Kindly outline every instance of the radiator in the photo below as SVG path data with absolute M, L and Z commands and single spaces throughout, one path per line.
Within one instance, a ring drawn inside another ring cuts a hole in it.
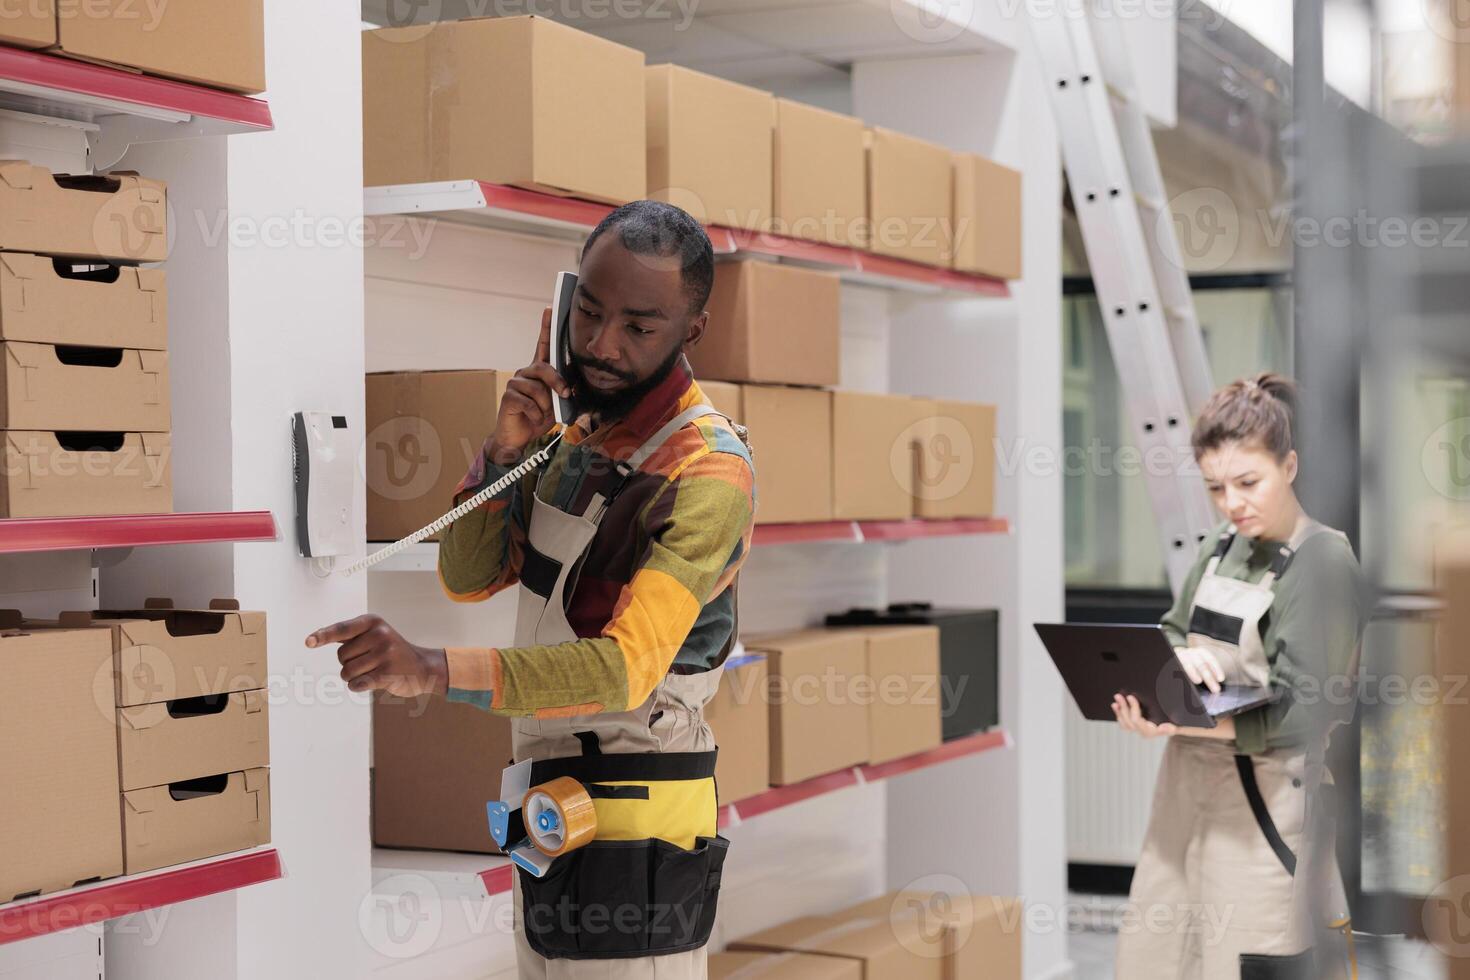
M 1067 856 L 1069 863 L 1133 865 L 1140 851 L 1147 825 L 1155 780 L 1166 738 L 1147 740 L 1120 730 L 1117 724 L 1084 720 L 1072 704 L 1068 706 L 1066 721 Z

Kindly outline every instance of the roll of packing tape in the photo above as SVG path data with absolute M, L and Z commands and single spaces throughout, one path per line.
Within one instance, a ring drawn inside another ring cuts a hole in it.
M 546 855 L 554 857 L 579 848 L 594 839 L 596 828 L 596 811 L 589 794 L 577 780 L 564 776 L 530 788 L 523 799 L 522 810 L 525 827 L 533 844 Z

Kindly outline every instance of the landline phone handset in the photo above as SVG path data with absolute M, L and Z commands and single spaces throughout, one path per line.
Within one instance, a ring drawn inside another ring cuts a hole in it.
M 341 573 L 348 576 L 367 569 L 436 533 L 508 489 L 525 476 L 548 461 L 563 435 L 559 431 L 546 446 L 522 462 L 500 479 L 428 525 L 343 569 Z M 570 317 L 577 280 L 576 273 L 560 272 L 557 276 L 550 326 L 550 350 L 553 367 L 561 374 L 570 358 Z M 553 416 L 556 423 L 565 426 L 576 417 L 571 401 L 553 392 Z

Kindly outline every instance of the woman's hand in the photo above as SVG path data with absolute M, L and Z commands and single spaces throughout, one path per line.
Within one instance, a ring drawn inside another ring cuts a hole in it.
M 1161 736 L 1171 736 L 1179 733 L 1179 727 L 1169 722 L 1157 724 L 1143 717 L 1141 707 L 1136 696 L 1119 694 L 1115 694 L 1112 705 L 1113 711 L 1122 729 L 1150 739 Z
M 1174 647 L 1174 653 L 1189 679 L 1196 685 L 1203 684 L 1213 693 L 1218 693 L 1225 679 L 1225 671 L 1214 653 L 1206 648 Z

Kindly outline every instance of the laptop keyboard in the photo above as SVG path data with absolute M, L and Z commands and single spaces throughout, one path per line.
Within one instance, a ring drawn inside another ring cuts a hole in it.
M 1250 685 L 1230 685 L 1222 688 L 1220 692 L 1214 693 L 1202 689 L 1199 695 L 1207 712 L 1213 716 L 1225 715 L 1262 702 L 1267 692 L 1262 688 Z

